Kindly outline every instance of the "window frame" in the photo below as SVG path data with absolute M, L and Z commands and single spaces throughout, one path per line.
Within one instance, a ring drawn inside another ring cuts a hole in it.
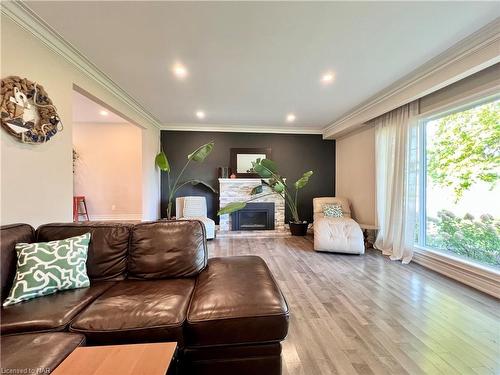
M 451 266 L 456 266 L 468 272 L 476 270 L 482 276 L 499 278 L 500 274 L 500 269 L 462 257 L 458 256 L 426 246 L 427 228 L 427 124 L 435 119 L 446 116 L 450 114 L 464 111 L 474 107 L 500 99 L 500 86 L 493 90 L 489 90 L 473 97 L 464 98 L 458 102 L 450 103 L 426 113 L 423 113 L 418 116 L 419 154 L 418 188 L 419 192 L 417 198 L 417 202 L 419 210 L 417 219 L 418 223 L 418 238 L 414 245 L 418 258 L 418 254 L 432 261 L 444 262 L 448 261 Z

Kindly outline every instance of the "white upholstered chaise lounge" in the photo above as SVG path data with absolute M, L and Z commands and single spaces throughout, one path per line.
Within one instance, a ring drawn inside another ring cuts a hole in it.
M 363 233 L 358 223 L 351 218 L 351 212 L 349 202 L 346 198 L 334 197 L 313 198 L 313 207 L 314 221 L 313 225 L 314 235 L 314 250 L 319 251 L 358 254 L 364 254 L 365 249 Z M 337 204 L 342 207 L 343 217 L 325 217 L 323 210 L 325 205 L 335 205 Z

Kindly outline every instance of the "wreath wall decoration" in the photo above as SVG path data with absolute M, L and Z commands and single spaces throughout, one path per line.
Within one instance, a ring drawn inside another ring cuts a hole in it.
M 0 110 L 2 127 L 21 142 L 35 144 L 44 143 L 51 139 L 57 132 L 63 130 L 63 126 L 56 109 L 48 95 L 42 86 L 25 78 L 21 78 L 17 76 L 11 76 L 1 80 L 1 88 L 0 92 L 1 96 Z

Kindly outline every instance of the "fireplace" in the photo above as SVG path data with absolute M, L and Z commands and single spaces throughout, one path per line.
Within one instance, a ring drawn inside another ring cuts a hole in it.
M 266 224 L 269 228 L 280 231 L 284 230 L 285 222 L 285 202 L 283 197 L 278 194 L 272 194 L 272 189 L 264 184 L 262 193 L 257 195 L 252 195 L 251 192 L 256 186 L 262 184 L 261 179 L 253 178 L 219 178 L 219 205 L 222 207 L 234 202 L 246 201 L 251 198 L 254 199 L 248 205 L 247 209 L 252 207 L 255 203 L 269 203 L 275 205 L 270 207 L 274 207 L 274 228 L 272 221 L 272 216 L 267 216 Z M 239 215 L 228 214 L 224 214 L 219 216 L 219 230 L 223 232 L 235 230 L 239 225 L 233 226 L 233 218 L 239 219 Z M 246 230 L 261 229 L 250 226 L 245 222 Z M 261 227 L 263 223 L 263 214 L 259 214 L 260 218 L 262 222 L 256 223 Z
M 266 202 L 264 203 L 248 203 L 244 209 L 235 212 L 231 214 L 232 230 L 236 231 L 251 230 L 275 230 L 275 224 L 274 216 L 275 208 L 273 202 Z

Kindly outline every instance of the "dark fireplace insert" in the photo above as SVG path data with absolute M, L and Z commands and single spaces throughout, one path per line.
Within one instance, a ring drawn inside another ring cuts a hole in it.
M 236 231 L 251 230 L 275 230 L 274 219 L 274 203 L 270 202 L 264 202 L 262 203 L 248 203 L 244 209 L 235 212 L 231 214 L 232 224 L 232 230 Z

